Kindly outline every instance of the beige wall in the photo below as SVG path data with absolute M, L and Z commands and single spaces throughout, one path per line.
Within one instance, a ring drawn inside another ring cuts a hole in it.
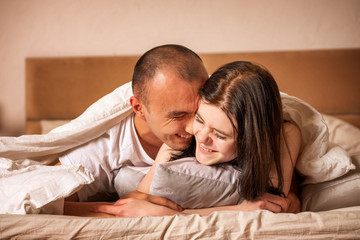
M 24 98 L 24 58 L 36 56 L 72 56 L 140 54 L 154 46 L 166 43 L 178 43 L 186 46 L 197 52 L 220 52 L 300 49 L 343 48 L 360 47 L 360 0 L 262 0 L 258 1 L 242 0 L 93 0 L 0 0 L 0 135 L 21 135 L 24 130 L 25 107 Z

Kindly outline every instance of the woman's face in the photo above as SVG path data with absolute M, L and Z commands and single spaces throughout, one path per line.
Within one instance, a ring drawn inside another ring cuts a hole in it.
M 197 112 L 193 126 L 193 130 L 196 140 L 196 158 L 201 164 L 210 165 L 226 162 L 233 160 L 237 155 L 234 130 L 230 120 L 224 112 L 218 107 L 201 101 Z

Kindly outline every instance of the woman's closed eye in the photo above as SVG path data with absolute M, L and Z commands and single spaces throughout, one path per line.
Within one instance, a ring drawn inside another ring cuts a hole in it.
M 224 140 L 228 138 L 222 134 L 217 132 L 217 131 L 213 129 L 212 131 L 215 136 L 219 139 Z M 204 122 L 201 117 L 197 114 L 196 113 L 194 118 L 195 120 L 196 121 L 201 124 L 204 124 Z
M 226 136 L 221 135 L 215 131 L 214 130 L 214 135 L 218 138 L 222 140 L 225 140 L 226 138 Z

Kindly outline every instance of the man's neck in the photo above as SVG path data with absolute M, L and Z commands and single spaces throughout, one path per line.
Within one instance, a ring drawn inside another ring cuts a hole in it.
M 139 139 L 140 143 L 142 146 L 145 152 L 153 159 L 155 159 L 158 152 L 162 144 L 162 142 L 155 136 L 153 134 L 149 128 L 146 122 L 141 119 L 135 114 L 134 119 L 134 123 L 135 129 Z

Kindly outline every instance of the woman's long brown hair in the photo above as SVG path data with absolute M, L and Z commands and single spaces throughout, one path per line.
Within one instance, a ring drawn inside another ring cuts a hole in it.
M 238 189 L 241 197 L 245 200 L 251 200 L 270 191 L 273 193 L 281 193 L 284 181 L 281 169 L 280 152 L 280 139 L 283 125 L 282 106 L 280 94 L 277 84 L 271 74 L 263 68 L 250 62 L 241 61 L 237 61 L 225 65 L 216 70 L 207 81 L 204 86 L 200 91 L 200 95 L 205 102 L 220 107 L 227 115 L 232 123 L 234 129 L 238 155 L 231 163 L 233 166 L 241 171 L 240 178 L 238 182 Z M 273 187 L 270 178 L 270 172 L 273 166 L 275 166 L 278 178 L 278 185 Z M 195 144 L 190 145 L 192 146 L 181 156 L 189 156 L 195 153 Z

